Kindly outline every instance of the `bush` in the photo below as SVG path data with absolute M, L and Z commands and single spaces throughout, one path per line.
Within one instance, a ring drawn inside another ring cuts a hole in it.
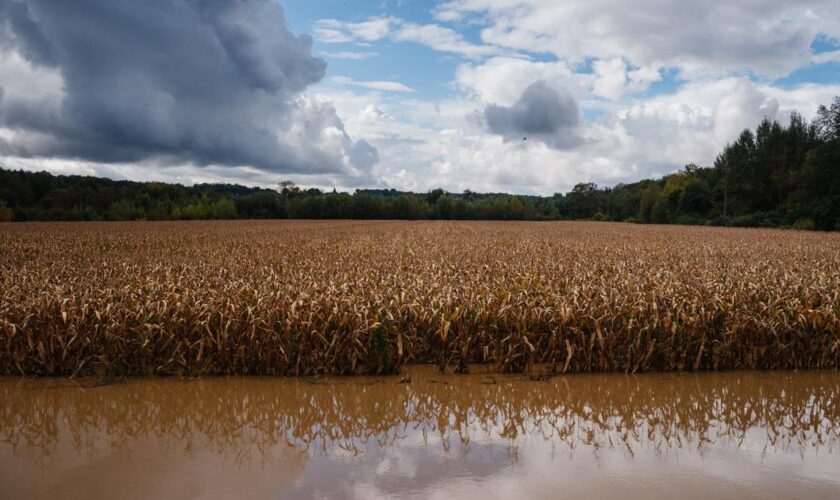
M 702 224 L 706 221 L 700 217 L 693 215 L 685 214 L 678 217 L 675 222 L 678 224 L 689 225 L 698 225 Z
M 792 227 L 799 230 L 815 230 L 815 224 L 813 220 L 808 218 L 800 218 L 794 223 Z
M 0 200 L 0 222 L 9 222 L 14 220 L 14 212 L 8 206 L 4 200 Z
M 778 213 L 770 211 L 766 212 L 757 212 L 735 216 L 730 218 L 725 224 L 729 226 L 742 227 L 778 227 L 782 225 L 782 220 Z

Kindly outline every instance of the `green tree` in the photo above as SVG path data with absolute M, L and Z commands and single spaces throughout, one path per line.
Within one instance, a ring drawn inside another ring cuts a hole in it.
M 210 206 L 208 212 L 209 217 L 215 219 L 233 219 L 237 218 L 236 207 L 232 199 L 222 198 L 213 202 Z
M 815 122 L 818 133 L 822 140 L 828 141 L 836 139 L 840 139 L 840 96 L 836 96 L 829 108 L 824 105 L 819 106 Z
M 709 190 L 705 184 L 698 179 L 692 179 L 683 186 L 680 197 L 678 206 L 680 213 L 689 214 L 700 216 L 706 216 L 712 205 L 712 199 Z
M 574 186 L 571 192 L 565 196 L 567 208 L 571 217 L 575 219 L 585 219 L 592 218 L 597 212 L 603 208 L 602 203 L 605 199 L 605 195 L 604 191 L 598 189 L 594 183 L 581 183 Z
M 801 211 L 798 215 L 803 218 L 812 219 L 817 229 L 828 230 L 840 229 L 840 139 L 834 139 L 812 150 L 808 154 L 802 170 L 802 183 L 797 195 L 798 204 Z
M 654 204 L 651 211 L 651 219 L 653 223 L 661 224 L 665 224 L 670 222 L 670 216 L 667 198 L 660 197 Z
M 653 222 L 653 209 L 660 197 L 661 189 L 657 183 L 651 183 L 648 187 L 643 190 L 641 196 L 640 200 L 639 219 L 645 223 L 649 223 Z

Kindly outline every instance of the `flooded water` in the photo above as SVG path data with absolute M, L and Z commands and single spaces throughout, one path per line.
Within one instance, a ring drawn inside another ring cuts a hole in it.
M 408 384 L 398 377 L 297 379 L 233 378 L 131 380 L 105 386 L 86 381 L 0 379 L 0 499 L 289 498 L 624 498 L 840 498 L 840 372 L 804 372 L 616 375 L 568 375 L 541 382 L 522 376 L 487 375 L 441 376 L 430 369 L 414 367 Z

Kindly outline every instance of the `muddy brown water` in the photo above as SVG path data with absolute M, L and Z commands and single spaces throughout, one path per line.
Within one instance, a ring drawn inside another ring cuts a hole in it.
M 291 379 L 269 378 L 140 379 L 102 385 L 89 381 L 0 379 L 0 499 L 372 498 L 622 498 L 840 498 L 840 371 L 611 375 L 571 375 L 540 381 L 521 376 L 480 375 L 444 376 L 427 367 L 413 367 L 410 383 L 400 383 L 400 377 Z

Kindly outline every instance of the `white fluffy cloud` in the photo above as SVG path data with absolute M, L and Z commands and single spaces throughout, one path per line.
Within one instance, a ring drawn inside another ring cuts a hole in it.
M 404 42 L 414 42 L 426 45 L 437 51 L 461 54 L 468 57 L 477 57 L 486 56 L 498 53 L 500 49 L 487 45 L 476 45 L 467 41 L 455 30 L 435 24 L 427 24 L 405 23 L 394 34 L 394 40 Z
M 376 52 L 364 51 L 323 51 L 318 55 L 332 59 L 337 59 L 356 60 L 360 61 L 372 58 L 378 55 Z
M 635 66 L 663 66 L 680 68 L 686 75 L 721 74 L 731 71 L 750 71 L 765 77 L 782 76 L 809 62 L 811 57 L 810 44 L 820 32 L 836 37 L 840 34 L 836 2 L 832 0 L 804 0 L 793 3 L 776 0 L 749 0 L 734 2 L 711 2 L 656 0 L 629 2 L 617 0 L 571 0 L 560 2 L 552 0 L 453 0 L 436 8 L 437 19 L 451 21 L 467 18 L 483 24 L 482 38 L 485 43 L 530 52 L 546 52 L 568 61 L 581 62 L 589 58 L 602 59 L 622 58 Z
M 817 84 L 777 87 L 769 80 L 810 64 L 832 61 L 833 55 L 812 56 L 810 45 L 817 35 L 838 39 L 840 24 L 830 2 L 814 0 L 795 5 L 769 0 L 752 0 L 723 4 L 650 0 L 632 4 L 610 0 L 556 2 L 551 0 L 453 0 L 434 7 L 434 16 L 442 24 L 424 28 L 435 37 L 404 37 L 444 52 L 461 52 L 468 59 L 457 67 L 453 82 L 458 95 L 443 103 L 382 101 L 370 102 L 363 114 L 375 108 L 385 114 L 371 121 L 346 118 L 354 133 L 374 135 L 373 142 L 384 152 L 378 176 L 382 183 L 404 189 L 448 188 L 548 193 L 568 190 L 577 182 L 615 183 L 666 174 L 688 163 L 711 164 L 719 150 L 745 127 L 755 126 L 764 116 L 784 121 L 794 109 L 810 117 L 818 105 L 840 92 L 840 84 Z M 570 96 L 581 107 L 586 118 L 572 127 L 577 141 L 558 141 L 549 137 L 521 141 L 526 124 L 548 107 L 531 103 L 555 100 L 532 99 L 526 89 L 543 84 L 546 95 Z M 478 51 L 451 49 L 465 39 L 456 32 L 457 27 L 480 26 L 483 44 Z M 668 93 L 643 94 L 667 72 L 678 77 Z M 405 23 L 395 24 L 393 33 L 398 33 Z M 555 58 L 534 58 L 544 52 Z M 384 128 L 373 124 L 381 120 L 388 122 Z
M 458 67 L 455 77 L 455 81 L 459 89 L 468 96 L 482 102 L 504 105 L 512 105 L 526 87 L 538 81 L 546 81 L 553 86 L 564 89 L 578 99 L 586 98 L 587 92 L 587 77 L 576 74 L 567 64 L 561 61 L 553 62 L 535 62 L 523 58 L 495 57 L 477 64 L 463 64 Z
M 482 57 L 505 52 L 491 45 L 470 43 L 457 30 L 437 24 L 421 24 L 393 17 L 372 17 L 364 21 L 358 22 L 341 21 L 336 19 L 319 19 L 313 25 L 314 34 L 319 41 L 327 44 L 346 43 L 368 44 L 388 37 L 397 42 L 411 42 L 425 45 L 437 51 L 457 54 L 472 58 Z
M 619 58 L 612 59 L 598 60 L 593 63 L 593 70 L 595 75 L 595 79 L 593 83 L 593 94 L 597 96 L 604 97 L 608 99 L 618 99 L 623 95 L 627 78 L 627 65 Z
M 318 20 L 314 23 L 313 30 L 314 35 L 321 41 L 325 43 L 343 43 L 353 41 L 373 42 L 381 39 L 388 35 L 395 21 L 393 18 L 385 17 L 374 17 L 361 22 L 347 22 L 334 19 L 324 19 Z
M 435 103 L 419 100 L 394 100 L 372 94 L 363 96 L 349 92 L 330 94 L 324 97 L 335 102 L 351 134 L 370 138 L 382 155 L 383 161 L 375 169 L 375 176 L 383 186 L 422 191 L 438 187 L 451 190 L 508 191 L 548 194 L 567 191 L 577 183 L 590 181 L 602 184 L 612 184 L 667 174 L 689 163 L 710 165 L 721 148 L 744 128 L 753 126 L 766 116 L 784 121 L 797 108 L 808 118 L 812 117 L 817 104 L 840 94 L 840 86 L 811 85 L 785 90 L 732 77 L 687 83 L 677 92 L 648 99 L 614 103 L 597 120 L 580 123 L 576 131 L 580 138 L 572 147 L 558 147 L 550 141 L 530 140 L 506 140 L 504 130 L 498 135 L 487 129 L 484 114 L 490 103 L 501 103 L 505 109 L 515 110 L 521 97 L 504 85 L 487 83 L 504 81 L 507 75 L 525 73 L 541 82 L 548 69 L 566 77 L 545 82 L 561 92 L 566 88 L 563 82 L 575 80 L 561 67 L 525 61 L 536 68 L 530 73 L 520 60 L 495 59 L 479 66 L 469 65 L 461 68 L 459 82 L 462 98 Z M 521 82 L 523 90 L 534 83 L 528 79 Z M 518 70 L 512 71 L 503 61 L 509 63 Z
M 347 77 L 336 76 L 331 78 L 332 82 L 343 85 L 347 85 L 382 91 L 405 93 L 414 93 L 415 90 L 401 83 L 394 81 L 360 81 Z

